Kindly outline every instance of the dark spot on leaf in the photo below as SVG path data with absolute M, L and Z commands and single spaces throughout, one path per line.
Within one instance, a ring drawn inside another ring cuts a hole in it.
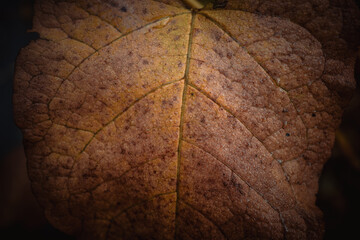
M 227 83 L 224 87 L 226 89 L 231 91 L 232 89 L 233 91 L 233 85 L 232 87 L 231 83 Z
M 196 62 L 197 66 L 202 66 L 204 62 L 204 61 L 196 59 Z
M 223 181 L 223 186 L 226 187 L 228 186 L 228 183 L 225 181 Z
M 201 31 L 202 30 L 198 28 L 194 28 L 193 33 L 193 37 L 196 37 Z
M 231 183 L 235 188 L 241 195 L 244 195 L 243 188 L 241 184 L 237 183 L 235 179 L 233 177 L 231 180 Z
M 220 41 L 221 37 L 222 36 L 220 32 L 216 31 L 213 31 L 213 37 L 216 41 Z
M 143 115 L 146 115 L 149 111 L 150 113 L 150 109 L 147 105 L 147 107 L 144 107 L 142 110 Z
M 220 73 L 227 78 L 229 78 L 229 76 L 228 72 L 223 70 L 219 70 Z
M 173 101 L 169 100 L 163 100 L 162 103 L 163 107 L 164 107 L 171 106 L 169 107 L 173 106 Z
M 206 78 L 206 80 L 209 82 L 213 80 L 214 78 L 214 76 L 210 74 L 211 75 L 207 75 Z
M 216 52 L 222 59 L 224 56 L 222 52 L 221 49 L 215 48 L 213 49 L 215 53 Z
M 84 173 L 82 176 L 84 179 L 91 178 L 93 174 L 92 175 L 90 171 L 89 173 Z

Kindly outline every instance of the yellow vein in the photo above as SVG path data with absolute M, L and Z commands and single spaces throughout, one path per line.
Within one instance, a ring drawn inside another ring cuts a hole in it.
M 288 91 L 280 86 L 271 75 L 260 62 L 258 62 L 252 54 L 250 54 L 246 47 L 241 44 L 225 27 L 220 23 L 205 13 L 200 13 L 201 15 L 205 17 L 213 23 L 220 29 L 223 31 L 247 53 L 258 65 L 271 79 L 273 81 L 274 85 L 285 91 L 291 103 L 295 110 L 297 115 L 300 119 L 306 130 L 306 139 L 308 143 L 308 132 L 306 126 L 302 117 L 297 110 L 292 100 L 289 95 Z M 292 184 L 288 181 L 289 183 L 292 190 L 293 195 L 296 202 L 298 205 L 298 201 L 294 192 Z M 283 171 L 285 178 L 288 180 L 288 178 L 284 168 L 283 167 L 278 161 L 277 161 Z M 264 144 L 260 141 L 264 146 L 266 148 Z
M 100 183 L 89 189 L 88 190 L 74 193 L 75 194 L 77 194 L 87 192 L 91 192 L 95 190 L 101 186 L 107 183 L 119 180 L 125 176 L 126 174 L 139 168 L 156 160 L 160 159 L 160 157 L 156 157 L 158 158 L 153 158 L 144 162 L 143 162 L 139 164 L 134 167 L 132 167 L 122 173 L 120 176 L 114 177 L 110 179 L 103 181 Z
M 253 136 L 254 137 L 261 143 L 273 159 L 273 160 L 277 162 L 274 158 L 270 152 L 265 146 L 254 134 L 236 115 L 232 113 L 232 111 L 226 107 L 219 103 L 215 100 L 207 93 L 198 87 L 190 83 L 187 84 L 202 94 L 207 98 L 223 109 L 231 115 L 241 123 Z M 285 179 L 288 181 L 290 186 L 292 186 L 291 185 L 286 176 L 287 176 L 285 172 L 284 173 Z M 287 228 L 284 223 L 283 225 L 285 230 L 287 229 Z M 284 170 L 280 164 L 282 170 L 284 171 Z M 294 194 L 293 190 L 292 193 Z M 232 170 L 231 167 L 230 170 Z M 291 188 L 292 190 L 292 187 Z
M 69 178 L 71 177 L 73 170 L 75 166 L 76 161 L 86 149 L 100 131 L 102 130 L 112 122 L 114 121 L 123 114 L 129 109 L 141 100 L 143 99 L 150 94 L 155 92 L 157 90 L 167 85 L 169 85 L 180 81 L 184 79 L 182 77 L 181 79 L 165 83 L 151 90 L 145 94 L 141 97 L 137 99 L 128 106 L 122 111 L 119 113 L 111 120 L 107 123 L 93 135 L 90 139 L 85 145 L 83 149 L 82 149 L 74 160 L 69 173 Z M 67 185 L 68 189 L 69 194 L 70 193 L 70 189 L 69 185 L 70 183 L 69 181 Z M 67 200 L 70 201 L 70 198 Z
M 137 103 L 149 95 L 162 88 L 166 86 L 180 81 L 184 79 L 182 78 L 180 79 L 168 82 L 165 83 L 152 89 L 143 95 L 139 98 L 135 100 L 129 105 L 126 107 L 112 119 L 108 122 L 101 128 L 95 132 L 93 136 L 80 152 L 81 153 L 85 151 L 87 147 L 90 143 L 100 131 L 101 131 L 111 123 L 115 121 L 118 118 L 125 113 L 132 107 Z
M 264 202 L 268 204 L 272 209 L 278 213 L 282 224 L 285 232 L 286 230 L 287 232 L 287 228 L 285 224 L 282 216 L 279 209 L 275 208 L 264 196 L 264 195 L 254 188 L 236 172 L 226 163 L 210 152 L 201 147 L 194 143 L 189 141 L 190 140 L 183 139 L 183 141 L 193 146 L 198 148 L 211 156 L 216 160 L 222 164 L 227 168 L 234 174 L 238 177 L 251 189 L 264 200 Z
M 122 34 L 121 30 L 116 26 L 114 25 L 109 21 L 97 15 L 92 13 L 88 10 L 82 7 L 78 4 L 77 3 L 77 7 L 78 7 L 84 11 L 90 15 L 88 16 L 93 16 L 100 19 L 103 22 L 108 25 L 109 25 L 115 29 L 118 33 Z
M 79 68 L 81 64 L 85 62 L 85 61 L 105 47 L 110 45 L 114 42 L 124 37 L 142 29 L 146 27 L 154 24 L 163 20 L 186 14 L 188 14 L 188 12 L 177 14 L 171 16 L 167 16 L 154 21 L 150 23 L 144 25 L 138 28 L 128 32 L 117 38 L 105 45 L 100 48 L 82 60 L 68 75 L 61 83 L 57 89 L 54 95 L 55 96 L 56 96 L 59 90 L 62 85 L 71 75 L 75 70 L 75 69 Z M 167 83 L 166 83 L 152 90 L 148 93 L 144 95 L 141 99 L 138 99 L 116 116 L 103 127 L 97 131 L 85 145 L 83 149 L 80 151 L 78 155 L 74 160 L 72 165 L 68 176 L 70 177 L 73 171 L 76 161 L 85 150 L 95 137 L 104 127 L 108 125 L 127 110 L 132 106 L 152 92 L 156 91 L 157 89 L 174 82 L 182 80 L 182 79 L 171 82 Z M 70 188 L 69 186 L 70 182 L 69 181 L 67 185 L 68 191 L 69 192 L 70 192 Z M 50 100 L 48 104 L 48 109 L 51 102 Z M 71 201 L 69 197 L 68 202 Z
M 177 233 L 177 217 L 179 209 L 178 210 L 179 189 L 180 179 L 179 181 L 180 176 L 180 172 L 181 152 L 182 146 L 183 128 L 184 116 L 186 100 L 186 94 L 189 81 L 189 72 L 191 56 L 192 37 L 193 33 L 194 24 L 195 16 L 196 12 L 192 12 L 192 15 L 190 29 L 188 45 L 188 50 L 187 54 L 186 67 L 184 76 L 185 82 L 184 80 L 184 85 L 182 97 L 182 101 L 180 119 L 179 133 L 178 148 L 177 168 L 176 177 L 176 195 L 175 220 L 175 224 L 174 239 L 176 239 Z
M 292 100 L 289 95 L 288 90 L 287 90 L 280 86 L 277 82 L 273 77 L 260 62 L 258 62 L 254 56 L 247 50 L 247 48 L 238 41 L 235 36 L 234 36 L 220 23 L 205 13 L 201 13 L 201 15 L 205 17 L 213 23 L 225 33 L 247 53 L 256 63 L 266 74 L 266 75 L 270 77 L 270 78 L 274 84 L 276 86 L 284 91 L 287 95 L 298 116 L 299 116 L 301 121 L 305 128 L 306 128 L 306 126 L 301 116 L 295 107 L 295 106 Z
M 125 37 L 132 34 L 133 33 L 141 30 L 149 26 L 157 23 L 163 20 L 173 18 L 181 15 L 188 14 L 190 13 L 186 12 L 183 12 L 185 13 L 181 13 L 169 16 L 163 17 L 152 22 L 146 24 L 130 31 L 126 33 L 125 33 L 117 38 L 114 39 L 108 43 L 99 48 L 95 51 L 90 54 L 86 57 L 82 59 L 82 61 L 75 66 L 70 72 L 62 81 L 59 86 L 56 90 L 54 96 L 55 97 L 63 84 L 72 74 L 75 70 L 79 68 L 84 62 L 92 56 L 99 52 L 102 49 L 110 45 L 116 41 Z M 48 109 L 52 101 L 51 99 L 48 104 Z

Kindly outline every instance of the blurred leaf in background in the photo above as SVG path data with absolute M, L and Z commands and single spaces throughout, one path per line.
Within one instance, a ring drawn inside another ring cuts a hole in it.
M 355 68 L 355 76 L 357 83 L 357 88 L 349 105 L 345 110 L 340 128 L 337 130 L 335 143 L 331 157 L 325 165 L 319 183 L 319 191 L 317 200 L 317 204 L 323 212 L 326 226 L 324 239 L 360 239 L 360 234 L 359 230 L 360 222 L 359 215 L 360 217 L 360 90 L 359 86 L 360 80 L 360 64 L 359 57 L 359 53 Z

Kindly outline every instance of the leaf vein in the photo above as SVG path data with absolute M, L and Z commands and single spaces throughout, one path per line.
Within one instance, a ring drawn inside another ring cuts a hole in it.
M 194 211 L 198 212 L 198 213 L 204 217 L 216 227 L 217 227 L 220 232 L 224 237 L 225 239 L 229 239 L 228 238 L 225 233 L 219 225 L 209 217 L 207 216 L 201 211 L 195 208 L 194 206 L 187 202 L 183 200 L 181 201 L 187 206 Z
M 133 33 L 141 30 L 149 26 L 166 19 L 170 19 L 180 15 L 189 14 L 186 12 L 182 13 L 164 17 L 151 22 L 144 25 L 140 27 L 123 34 L 124 35 L 122 35 L 99 48 L 95 51 L 88 55 L 87 57 L 83 58 L 81 62 L 75 66 L 71 72 L 63 79 L 59 86 L 56 90 L 54 96 L 56 96 L 59 91 L 61 87 L 67 79 L 71 76 L 73 72 L 77 69 L 88 59 L 92 56 L 99 52 L 102 49 L 108 46 L 109 46 L 118 40 L 123 38 Z M 49 101 L 48 106 L 49 107 L 52 101 Z
M 178 201 L 179 197 L 179 188 L 180 180 L 179 182 L 180 173 L 180 169 L 181 151 L 182 147 L 183 129 L 184 117 L 186 101 L 186 95 L 187 89 L 189 82 L 189 71 L 191 56 L 192 37 L 194 25 L 194 22 L 196 13 L 192 11 L 192 16 L 190 26 L 190 30 L 188 43 L 188 47 L 186 63 L 186 67 L 184 75 L 184 86 L 182 96 L 182 100 L 180 118 L 179 134 L 178 145 L 177 172 L 176 170 L 176 196 L 175 217 L 175 224 L 174 239 L 176 239 L 177 233 L 178 224 L 177 223 L 177 217 L 179 209 L 179 205 Z
M 306 130 L 306 142 L 308 142 L 308 139 L 307 128 L 302 117 L 297 110 L 293 102 L 288 93 L 288 91 L 279 86 L 275 80 L 267 70 L 263 67 L 261 63 L 257 61 L 255 57 L 251 54 L 249 52 L 244 45 L 243 47 L 242 44 L 228 31 L 218 22 L 217 21 L 206 14 L 200 13 L 203 17 L 204 16 L 213 23 L 220 29 L 223 31 L 249 55 L 258 65 L 272 80 L 273 84 L 279 88 L 285 91 L 291 103 L 295 110 L 297 115 L 300 119 L 302 123 Z M 287 175 L 284 168 L 283 167 L 279 162 L 274 159 L 280 166 L 282 170 L 285 177 L 289 183 L 292 191 L 293 196 L 298 206 L 298 201 L 294 192 L 293 187 L 290 181 L 288 180 Z M 263 146 L 267 149 L 265 145 L 260 141 Z
M 189 140 L 183 139 L 184 142 L 188 142 L 187 143 L 200 149 L 211 156 L 226 167 L 227 168 L 234 174 L 238 177 L 251 189 L 264 200 L 264 202 L 268 204 L 271 208 L 279 214 L 280 219 L 283 226 L 284 230 L 287 229 L 287 228 L 284 222 L 283 222 L 281 214 L 279 209 L 275 208 L 264 196 L 264 195 L 254 188 L 245 180 L 236 172 L 227 164 L 211 153 L 203 148 L 194 143 L 190 142 Z
M 138 202 L 135 203 L 124 209 L 120 212 L 113 216 L 109 222 L 109 225 L 105 235 L 105 239 L 108 239 L 109 237 L 110 230 L 112 225 L 114 224 L 115 218 L 120 216 L 125 213 L 129 210 L 135 207 L 140 206 L 140 205 L 150 201 L 154 199 L 159 197 L 168 195 L 177 193 L 175 192 L 167 192 L 163 193 L 157 194 L 145 200 Z

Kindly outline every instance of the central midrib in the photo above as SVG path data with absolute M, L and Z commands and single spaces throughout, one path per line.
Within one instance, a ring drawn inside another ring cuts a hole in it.
M 185 72 L 184 77 L 184 86 L 182 96 L 182 100 L 180 118 L 179 132 L 178 151 L 177 165 L 176 182 L 176 197 L 175 218 L 175 229 L 174 234 L 175 232 L 174 239 L 178 238 L 177 237 L 178 229 L 178 225 L 177 220 L 179 213 L 179 198 L 180 172 L 181 152 L 182 148 L 183 128 L 184 116 L 186 101 L 186 94 L 189 83 L 189 73 L 191 54 L 192 39 L 193 33 L 194 23 L 196 12 L 192 10 L 192 16 L 190 26 L 187 55 Z

